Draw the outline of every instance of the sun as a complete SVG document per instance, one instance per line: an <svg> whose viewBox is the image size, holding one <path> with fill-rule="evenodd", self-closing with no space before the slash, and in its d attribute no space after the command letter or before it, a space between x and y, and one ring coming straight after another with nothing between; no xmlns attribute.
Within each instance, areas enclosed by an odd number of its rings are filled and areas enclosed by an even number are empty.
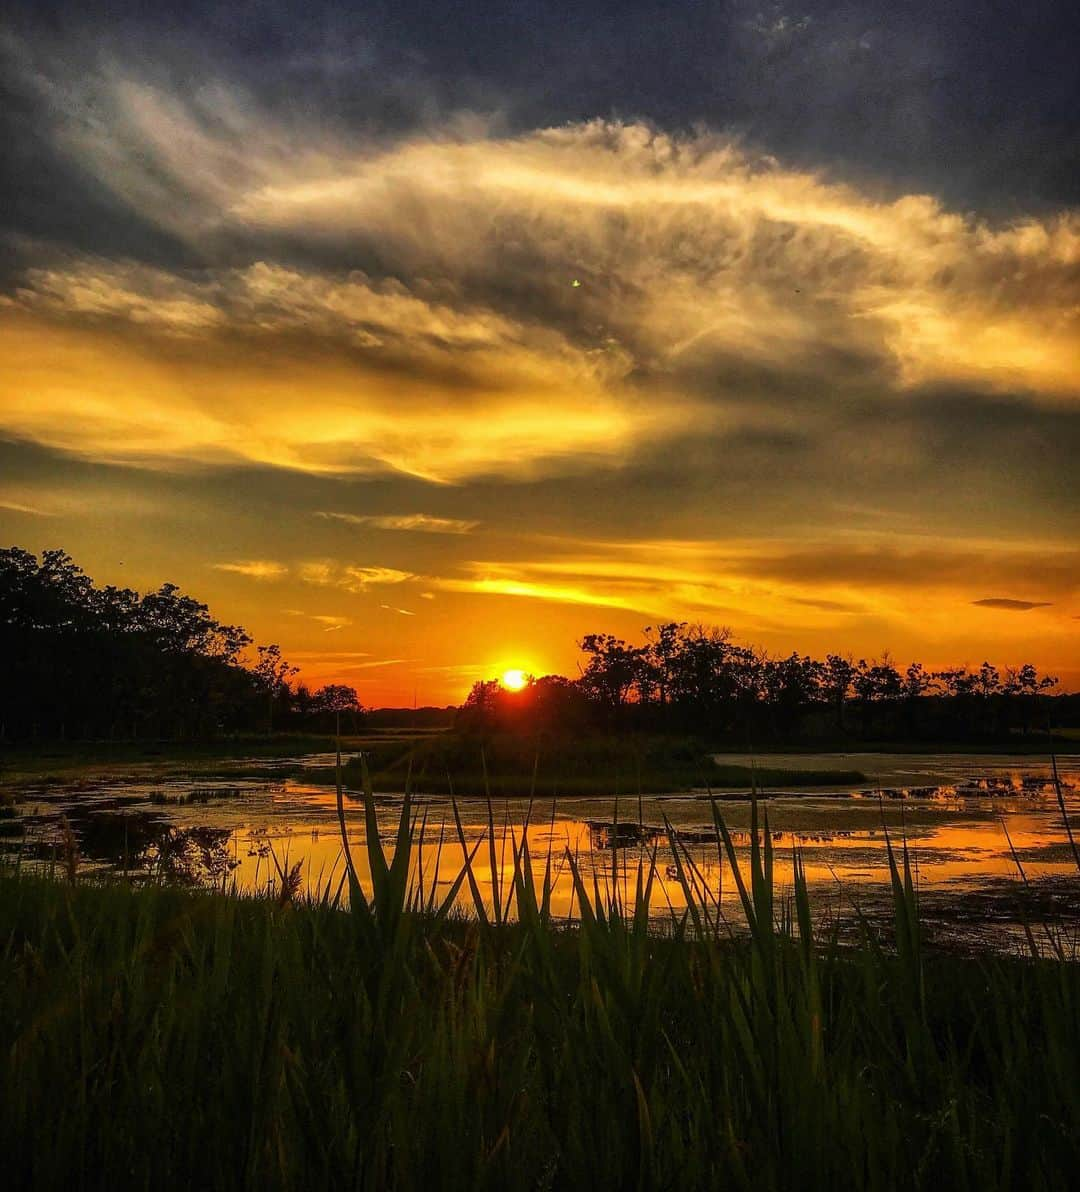
<svg viewBox="0 0 1080 1192"><path fill-rule="evenodd" d="M501 680L502 686L513 691L521 691L527 684L528 678L525 672L521 669L507 669L503 674Z"/></svg>

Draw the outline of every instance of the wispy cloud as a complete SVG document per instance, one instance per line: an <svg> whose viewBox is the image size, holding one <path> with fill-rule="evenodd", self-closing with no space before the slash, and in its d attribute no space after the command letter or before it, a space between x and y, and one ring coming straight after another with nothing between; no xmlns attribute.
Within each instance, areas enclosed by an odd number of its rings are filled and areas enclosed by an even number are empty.
<svg viewBox="0 0 1080 1192"><path fill-rule="evenodd" d="M55 514L37 507L18 502L0 500L0 510L32 516L43 517L50 517L55 516Z"/></svg>
<svg viewBox="0 0 1080 1192"><path fill-rule="evenodd" d="M439 674L464 678L479 677L490 673L491 667L483 664L470 663L466 664L454 664L427 666L422 666L415 668L418 674Z"/></svg>
<svg viewBox="0 0 1080 1192"><path fill-rule="evenodd" d="M369 652L363 651L333 650L290 650L286 653L290 660L301 665L306 669L310 668L322 673L348 673L386 668L416 662L414 658L373 658Z"/></svg>
<svg viewBox="0 0 1080 1192"><path fill-rule="evenodd" d="M306 650L290 651L290 658L300 661L311 662L319 662L331 660L364 659L372 657L369 652L363 651L322 650L316 651Z"/></svg>
<svg viewBox="0 0 1080 1192"><path fill-rule="evenodd" d="M300 564L298 570L299 576L303 582L314 585L327 586L335 583L339 570L332 564L328 562L309 561Z"/></svg>
<svg viewBox="0 0 1080 1192"><path fill-rule="evenodd" d="M360 592L374 586L402 584L416 577L411 572L384 566L347 565L324 560L314 560L301 563L296 570L302 582L312 585L335 587L354 592Z"/></svg>
<svg viewBox="0 0 1080 1192"><path fill-rule="evenodd" d="M925 621L927 599L936 607L950 592L960 597L974 573L1006 580L1019 574L1038 576L1038 588L1050 595L1073 593L1080 585L1080 552L984 541L956 542L927 548L924 540L893 535L881 541L832 542L810 551L801 542L724 542L659 540L566 544L553 556L514 561L476 561L465 564L464 573L429 580L442 590L634 611L648 616L704 618L735 622L741 627L773 630L796 624L808 629L850 625L853 614L899 625L910 623L913 600ZM1052 606L1053 600L990 598L971 602L989 608L1021 610Z"/></svg>
<svg viewBox="0 0 1080 1192"><path fill-rule="evenodd" d="M308 619L313 621L323 626L325 632L334 632L342 630L352 624L351 618L333 614L314 614L300 609L284 609L286 615Z"/></svg>
<svg viewBox="0 0 1080 1192"><path fill-rule="evenodd" d="M352 624L351 619L332 615L320 614L313 614L310 618L323 626L325 632L333 632L338 631Z"/></svg>
<svg viewBox="0 0 1080 1192"><path fill-rule="evenodd" d="M358 663L349 663L339 666L338 669L349 672L354 671L380 668L400 665L416 661L415 659L405 658L390 658L388 659L381 659Z"/></svg>
<svg viewBox="0 0 1080 1192"><path fill-rule="evenodd" d="M347 582L360 588L376 585L394 585L402 583L415 578L410 572L388 567L376 566L351 566L344 568L343 573Z"/></svg>
<svg viewBox="0 0 1080 1192"><path fill-rule="evenodd" d="M360 526L372 526L379 529L394 531L408 531L439 534L461 535L469 533L479 526L479 521L448 518L420 513L392 515L359 515L342 512L318 512L316 516L323 518Z"/></svg>
<svg viewBox="0 0 1080 1192"><path fill-rule="evenodd" d="M280 562L268 560L240 560L211 564L215 570L233 573L261 581L278 579L288 574L288 567Z"/></svg>
<svg viewBox="0 0 1080 1192"><path fill-rule="evenodd" d="M415 578L411 572L389 567L350 565L321 560L300 562L292 570L303 583L316 586L335 587L354 592L365 591L368 587L400 584ZM237 574L258 580L279 579L290 574L291 568L282 562L255 559L225 562L212 564L213 569ZM303 615L319 621L342 621L340 617L308 614L302 610L284 610L293 615Z"/></svg>

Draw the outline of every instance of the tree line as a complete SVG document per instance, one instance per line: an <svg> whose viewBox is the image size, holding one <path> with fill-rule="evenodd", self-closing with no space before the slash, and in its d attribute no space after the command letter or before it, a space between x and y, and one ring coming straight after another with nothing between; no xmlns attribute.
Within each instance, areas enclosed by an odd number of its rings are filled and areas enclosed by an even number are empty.
<svg viewBox="0 0 1080 1192"><path fill-rule="evenodd" d="M354 689L334 683L314 691L292 684L298 670L287 663L277 645L257 646L243 628L218 622L206 606L170 583L145 594L113 586L97 587L63 550L46 550L41 557L16 547L0 550L0 655L5 669L0 689L0 739L57 738L103 739L211 737L227 733L296 729L332 731L338 720L354 728L363 712Z"/></svg>
<svg viewBox="0 0 1080 1192"><path fill-rule="evenodd" d="M901 670L887 652L872 661L831 653L821 660L797 653L776 658L760 648L738 644L727 628L673 622L647 628L638 646L606 633L589 633L578 643L587 660L576 680L554 675L530 679L523 692L506 691L496 679L475 684L457 720L463 730L564 730L583 723L599 729L688 732L748 744L766 741L843 739L1000 739L1046 727L1047 697L1059 680L1029 664L1001 669L986 661L976 669L957 667L932 671L915 661ZM1078 696L1056 700L1073 715Z"/></svg>
<svg viewBox="0 0 1080 1192"><path fill-rule="evenodd" d="M586 661L576 679L555 675L532 678L522 692L505 691L497 680L476 683L456 719L457 728L467 731L636 731L693 733L747 745L772 740L992 740L1046 729L1051 703L1058 721L1080 717L1080 696L1050 696L1058 680L1028 664L1000 670L990 663L932 671L916 661L901 670L887 654L870 661L830 653L823 661L795 653L781 658L736 642L727 628L671 622L647 628L639 645L605 633L589 633L579 643ZM336 683L310 691L276 645L257 646L243 628L218 622L206 606L170 583L145 594L113 586L97 587L62 549L36 555L16 547L0 550L0 657L5 665L0 690L0 739L57 739L203 738L244 732L357 730L364 712L353 688Z"/></svg>

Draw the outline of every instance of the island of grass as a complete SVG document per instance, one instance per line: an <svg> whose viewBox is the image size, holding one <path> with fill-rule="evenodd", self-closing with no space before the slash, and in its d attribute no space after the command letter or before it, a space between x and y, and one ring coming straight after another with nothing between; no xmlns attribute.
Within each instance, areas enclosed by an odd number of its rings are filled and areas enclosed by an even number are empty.
<svg viewBox="0 0 1080 1192"><path fill-rule="evenodd" d="M198 741L61 742L38 746L9 747L0 757L0 785L53 784L141 775L160 779L194 775L225 778L292 777L318 785L334 785L338 777L333 755L341 746L344 785L352 791L362 787L362 753L377 793L400 793L408 783L414 791L463 797L633 795L705 790L748 796L752 790L847 789L866 782L866 776L856 769L801 769L768 763L753 768L716 760L708 743L691 737L580 735L544 738L511 734L484 736L431 731L378 730L346 737L294 734Z"/></svg>
<svg viewBox="0 0 1080 1192"><path fill-rule="evenodd" d="M693 738L584 736L544 740L508 734L482 738L456 734L439 734L420 740L379 741L363 752L375 793L400 793L406 786L423 793L477 797L627 795L673 793L694 790L715 790L749 795L752 790L815 788L848 788L867 781L859 770L753 767L717 762L704 742ZM361 788L364 764L359 756L348 758L343 767L344 784L350 789ZM329 783L337 780L334 767L304 772L307 780Z"/></svg>

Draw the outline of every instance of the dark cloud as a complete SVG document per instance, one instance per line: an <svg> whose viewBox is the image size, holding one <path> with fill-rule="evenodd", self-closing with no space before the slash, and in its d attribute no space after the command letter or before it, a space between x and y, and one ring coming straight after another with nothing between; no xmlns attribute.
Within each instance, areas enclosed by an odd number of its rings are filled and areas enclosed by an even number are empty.
<svg viewBox="0 0 1080 1192"><path fill-rule="evenodd" d="M134 50L178 46L187 57L198 46L209 61L285 104L312 104L341 120L400 125L422 120L425 110L499 107L520 127L607 115L644 116L685 127L697 121L737 127L785 155L802 150L815 165L835 158L869 166L872 174L902 173L902 186L921 176L925 188L1008 186L1007 201L1015 201L1017 182L1054 202L1075 200L1076 173L1063 158L1075 127L1076 45L1080 28L1074 7L1047 0L995 11L969 0L945 6L925 0L903 5L809 0L794 6L747 0L705 5L654 0L588 0L569 9L564 3L430 5L420 0L375 0L358 8L295 0L228 6L204 0L177 8L111 0L105 13L85 4L29 2L9 4L12 23L26 37L82 35Z"/></svg>
<svg viewBox="0 0 1080 1192"><path fill-rule="evenodd" d="M1043 607L1049 607L1051 602L1039 601L1027 601L1008 598L984 598L970 602L975 606L1014 611L1028 611L1032 609Z"/></svg>
<svg viewBox="0 0 1080 1192"><path fill-rule="evenodd" d="M824 543L817 548L763 554L740 561L742 569L752 574L806 582L840 581L857 584L883 584L902 588L953 587L970 580L1027 576L1041 587L1070 591L1080 585L1080 552L1068 548L1044 554L1027 546L1000 546L992 551L974 549L961 543L931 547L896 547L880 544L865 547ZM973 604L999 608L1036 607L1050 602L1025 603L994 598L977 600Z"/></svg>
<svg viewBox="0 0 1080 1192"><path fill-rule="evenodd" d="M107 6L35 2L10 4L2 116L4 224L8 232L159 260L191 259L190 249L121 206L55 139L56 85L72 88L105 58L139 65L150 79L194 93L223 80L288 119L317 117L318 123L375 138L440 127L456 112L487 112L510 132L601 117L651 120L670 130L702 125L731 132L791 163L892 190L933 192L962 207L1009 213L1080 202L1080 140L1077 136L1079 10L1052 0L994 11L972 0L946 5L929 0L904 5L807 0L794 8L748 0L709 5L652 0L610 2L432 6L419 0L383 0L350 10L332 3L271 2L233 7L206 0L177 9L116 0ZM86 94L85 121L109 118Z"/></svg>
<svg viewBox="0 0 1080 1192"><path fill-rule="evenodd" d="M851 605L836 601L804 597L794 597L792 602L825 611L838 612L854 612L859 611Z"/></svg>

